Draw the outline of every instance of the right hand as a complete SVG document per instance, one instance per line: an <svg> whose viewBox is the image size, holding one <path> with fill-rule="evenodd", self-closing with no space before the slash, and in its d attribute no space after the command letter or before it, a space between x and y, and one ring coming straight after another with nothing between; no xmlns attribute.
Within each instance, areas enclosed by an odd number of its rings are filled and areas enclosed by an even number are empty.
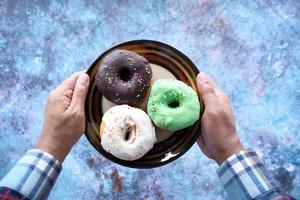
<svg viewBox="0 0 300 200"><path fill-rule="evenodd" d="M205 109L203 115L201 119L201 134L197 142L199 146L205 155L220 164L232 155L244 149L240 141L236 131L235 123L233 114L229 99L224 93L216 84L216 83L205 74L202 71L197 77L197 84L198 90L203 101Z"/></svg>

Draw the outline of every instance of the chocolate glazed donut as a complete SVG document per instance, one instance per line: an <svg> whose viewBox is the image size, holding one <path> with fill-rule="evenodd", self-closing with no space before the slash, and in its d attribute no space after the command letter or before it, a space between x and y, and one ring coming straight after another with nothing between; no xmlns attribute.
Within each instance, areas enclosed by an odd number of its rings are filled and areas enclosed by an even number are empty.
<svg viewBox="0 0 300 200"><path fill-rule="evenodd" d="M137 105L146 95L150 86L150 82L152 75L152 71L149 62L143 57L133 52L125 50L115 50L107 55L101 62L96 77L96 83L98 88L101 92L105 98L114 103L118 104L122 104Z"/></svg>

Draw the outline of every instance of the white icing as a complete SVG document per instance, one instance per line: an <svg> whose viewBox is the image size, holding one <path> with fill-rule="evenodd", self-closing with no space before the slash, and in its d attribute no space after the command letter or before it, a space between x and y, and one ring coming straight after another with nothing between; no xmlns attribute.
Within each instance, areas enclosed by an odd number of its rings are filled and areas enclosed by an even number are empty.
<svg viewBox="0 0 300 200"><path fill-rule="evenodd" d="M125 160L136 160L140 158L146 154L150 150L151 150L156 141L155 129L149 117L143 110L125 105L119 105L111 108L105 113L102 119L105 125L103 132L101 136L101 144L106 151L119 158ZM135 133L131 134L128 140L125 140L126 128L126 124L135 125L136 128Z"/></svg>

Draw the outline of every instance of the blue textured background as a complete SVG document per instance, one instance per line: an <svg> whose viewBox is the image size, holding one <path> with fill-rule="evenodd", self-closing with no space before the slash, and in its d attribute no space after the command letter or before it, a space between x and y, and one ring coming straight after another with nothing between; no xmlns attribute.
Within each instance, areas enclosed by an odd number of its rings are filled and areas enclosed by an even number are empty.
<svg viewBox="0 0 300 200"><path fill-rule="evenodd" d="M39 136L43 120L43 111L48 92L75 71L85 69L106 49L116 44L133 39L150 39L162 41L176 47L190 57L201 70L210 74L229 95L233 105L240 137L244 144L257 150L286 192L296 197L300 197L300 76L300 0L254 0L158 1L154 0L142 1L79 0L61 1L32 1L0 0L0 170L0 178L4 176L26 150L35 144ZM214 162L205 158L196 145L178 160L164 167L147 170L139 170L122 167L107 160L96 152L83 136L65 161L63 170L49 199L143 199L147 200L162 199L224 199L226 195L215 173L217 166Z"/></svg>

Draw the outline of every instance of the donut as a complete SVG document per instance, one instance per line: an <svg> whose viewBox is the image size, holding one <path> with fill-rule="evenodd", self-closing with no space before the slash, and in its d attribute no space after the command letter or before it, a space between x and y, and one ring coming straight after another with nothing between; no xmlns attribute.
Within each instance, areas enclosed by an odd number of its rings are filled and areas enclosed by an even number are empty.
<svg viewBox="0 0 300 200"><path fill-rule="evenodd" d="M191 87L182 82L183 81L162 79L154 82L151 88L150 94L147 106L147 111L149 116L152 120L155 125L161 128L166 129L170 131L176 131L188 127L192 125L199 119L200 109L200 105L198 97L195 91Z"/></svg>
<svg viewBox="0 0 300 200"><path fill-rule="evenodd" d="M104 150L118 158L124 160L136 160L144 156L148 151L152 149L156 141L155 129L148 115L142 110L138 108L131 107L127 105L118 105L109 109L104 115L101 123L100 130L101 144Z"/></svg>
<svg viewBox="0 0 300 200"><path fill-rule="evenodd" d="M149 62L143 57L134 52L125 50L114 50L103 58L99 66L98 71L96 75L96 83L98 88L106 99L116 104L123 104L136 105L144 99L147 93L150 86L150 82L152 75L152 71Z"/></svg>

